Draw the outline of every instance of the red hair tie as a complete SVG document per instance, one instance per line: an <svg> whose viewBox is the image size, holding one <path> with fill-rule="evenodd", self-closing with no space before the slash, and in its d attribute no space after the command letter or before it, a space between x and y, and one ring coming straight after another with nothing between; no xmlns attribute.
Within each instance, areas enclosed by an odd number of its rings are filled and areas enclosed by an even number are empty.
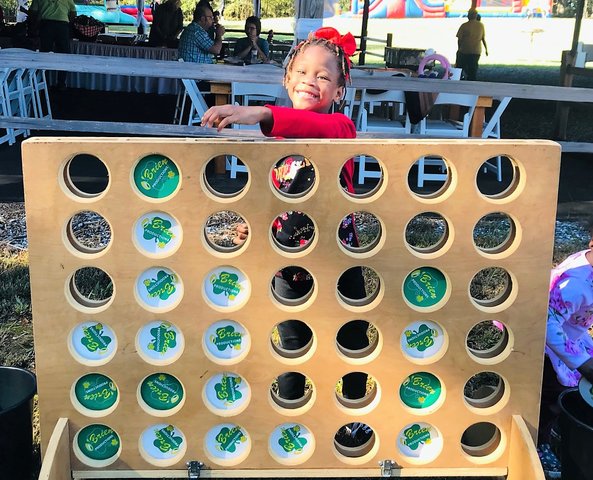
<svg viewBox="0 0 593 480"><path fill-rule="evenodd" d="M354 55L356 51L356 42L354 36L349 32L342 36L335 28L327 26L329 27L322 27L315 31L313 35L317 38L325 39L339 47L343 50L349 67L351 64L350 56Z"/></svg>

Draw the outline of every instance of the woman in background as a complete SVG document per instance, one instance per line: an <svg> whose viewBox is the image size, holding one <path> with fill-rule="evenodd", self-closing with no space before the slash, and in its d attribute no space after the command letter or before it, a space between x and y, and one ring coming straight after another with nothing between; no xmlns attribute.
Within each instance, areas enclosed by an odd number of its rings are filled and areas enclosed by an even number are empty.
<svg viewBox="0 0 593 480"><path fill-rule="evenodd" d="M163 4L159 5L154 12L153 21L150 29L149 42L149 46L177 48L178 39L177 38L183 28L183 14L181 8L181 0L166 0Z"/></svg>
<svg viewBox="0 0 593 480"><path fill-rule="evenodd" d="M258 62L264 62L268 61L269 53L269 45L267 41L259 37L261 30L261 20L256 16L251 16L246 19L245 28L246 37L238 39L235 45L233 56L249 61L251 58L251 51L255 49Z"/></svg>

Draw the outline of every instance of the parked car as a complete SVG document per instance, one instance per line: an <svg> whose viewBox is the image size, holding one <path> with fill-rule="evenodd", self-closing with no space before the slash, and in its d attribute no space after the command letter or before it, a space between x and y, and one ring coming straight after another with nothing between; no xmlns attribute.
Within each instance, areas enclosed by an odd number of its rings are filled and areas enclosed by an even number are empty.
<svg viewBox="0 0 593 480"><path fill-rule="evenodd" d="M111 24L116 24L135 25L137 10L135 6L120 6L118 0L74 0L76 7L77 15L85 15L90 16L104 23ZM145 17L148 22L152 22L152 12L149 6L145 10Z"/></svg>

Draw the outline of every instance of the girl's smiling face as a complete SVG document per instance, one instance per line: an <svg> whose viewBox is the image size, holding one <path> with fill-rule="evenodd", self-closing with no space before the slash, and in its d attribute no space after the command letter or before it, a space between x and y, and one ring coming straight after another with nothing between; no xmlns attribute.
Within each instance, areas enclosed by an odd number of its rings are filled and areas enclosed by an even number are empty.
<svg viewBox="0 0 593 480"><path fill-rule="evenodd" d="M285 86L294 108L300 110L308 110L320 113L328 113L333 103L341 100L344 88L340 83L341 74L337 62L337 58L323 46L315 45L307 45L302 52L297 53L287 74L285 80Z"/></svg>

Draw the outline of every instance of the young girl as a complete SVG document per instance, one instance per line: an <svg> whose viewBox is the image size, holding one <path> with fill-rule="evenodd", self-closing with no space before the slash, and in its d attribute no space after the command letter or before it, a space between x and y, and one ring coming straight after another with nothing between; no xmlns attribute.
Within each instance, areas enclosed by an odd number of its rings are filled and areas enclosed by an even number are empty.
<svg viewBox="0 0 593 480"><path fill-rule="evenodd" d="M293 50L288 60L284 78L284 83L294 108L280 107L268 105L262 107L227 105L210 108L202 117L202 126L212 127L217 121L219 131L232 123L249 124L259 124L262 132L267 136L291 138L356 138L356 129L351 119L340 113L330 113L334 105L343 98L350 71L350 55L354 54L356 47L354 37L348 33L342 37L333 27L323 27L312 34ZM281 191L287 193L301 192L315 181L314 170L307 159L290 157L277 164L272 174L273 183ZM305 236L310 230L307 216L294 210L279 216L274 223L274 232L276 240L285 246L298 246L309 240ZM306 271L291 267L277 273L273 282L274 291L283 298L299 298L312 287L312 280ZM312 333L303 323L291 321L279 324L279 334L283 348L296 349L306 345ZM346 348L359 349L369 344L366 332L369 323L360 319L347 324L339 330L338 341ZM346 297L358 300L366 296L361 267L349 269L340 279L338 289ZM297 372L290 372L278 376L279 396L288 399L297 399L304 395L305 377ZM344 378L342 394L345 398L360 398L365 395L367 375L360 372L353 372ZM350 434L361 444L370 438L372 431L367 425L351 424L338 435ZM339 236L342 242L355 247L358 243L353 221L344 221L340 227ZM341 184L350 192L354 191L352 182L354 163L352 158L344 166L341 172ZM247 232L243 226L238 232L244 239Z"/></svg>
<svg viewBox="0 0 593 480"><path fill-rule="evenodd" d="M557 419L560 413L558 398L561 392L569 388L577 386L582 376L593 383L593 340L590 333L593 323L593 217L589 222L590 241L587 248L570 256L552 270L550 287L544 367L538 438L538 446L545 471L549 471L558 466L550 444L559 448Z"/></svg>

